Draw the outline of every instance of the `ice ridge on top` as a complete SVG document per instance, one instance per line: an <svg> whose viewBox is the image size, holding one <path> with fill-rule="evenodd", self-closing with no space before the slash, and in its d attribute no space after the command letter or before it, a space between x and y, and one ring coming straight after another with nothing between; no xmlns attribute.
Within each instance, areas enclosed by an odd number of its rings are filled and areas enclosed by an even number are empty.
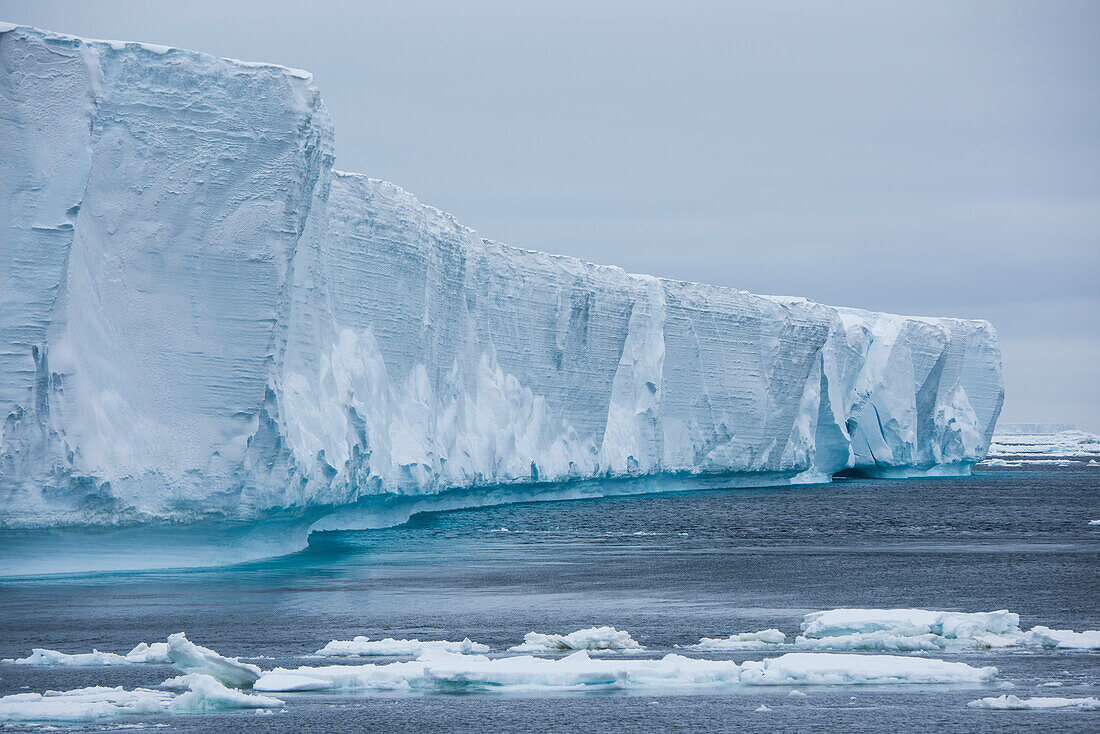
<svg viewBox="0 0 1100 734"><path fill-rule="evenodd" d="M673 475L683 480L736 475L761 485L822 479L846 468L885 476L963 472L985 456L1004 395L996 333L986 321L894 316L641 275L489 241L393 184L334 170L333 128L311 76L294 70L136 44L91 41L5 24L0 29L0 342L0 525L24 527L218 519L245 521L273 513L321 512L380 495L430 495L444 491Z"/></svg>

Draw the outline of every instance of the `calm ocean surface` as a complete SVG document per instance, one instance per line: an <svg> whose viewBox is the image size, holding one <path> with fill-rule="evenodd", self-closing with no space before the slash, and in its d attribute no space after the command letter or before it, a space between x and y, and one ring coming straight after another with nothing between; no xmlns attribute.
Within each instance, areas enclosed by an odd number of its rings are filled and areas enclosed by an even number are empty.
<svg viewBox="0 0 1100 734"><path fill-rule="evenodd" d="M531 631L564 633L597 624L629 630L655 657L706 637L776 627L792 635L805 612L836 607L908 607L968 611L1011 610L1020 614L1022 628L1100 629L1100 526L1088 526L1100 516L1100 468L1082 469L991 471L968 478L897 481L851 481L778 489L715 491L527 504L419 515L401 527L376 531L314 534L309 549L293 556L222 569L0 582L0 658L23 657L34 647L121 652L183 630L193 642L270 667L317 663L303 658L329 641L357 636L460 640L466 636L502 651ZM693 694L373 694L353 696L312 693L280 694L287 709L270 715L243 712L139 718L158 731L584 731L738 730L863 731L1099 731L1099 712L1003 712L968 709L965 702L988 695L1100 696L1100 654L1012 651L935 656L996 667L1013 688L807 686L805 698L790 698L788 687ZM166 665L101 668L26 667L0 663L0 694L101 685L155 685L174 673ZM82 732L136 722L131 719L71 728ZM736 660L761 659L767 652L726 654ZM1063 687L1038 687L1053 680Z"/></svg>

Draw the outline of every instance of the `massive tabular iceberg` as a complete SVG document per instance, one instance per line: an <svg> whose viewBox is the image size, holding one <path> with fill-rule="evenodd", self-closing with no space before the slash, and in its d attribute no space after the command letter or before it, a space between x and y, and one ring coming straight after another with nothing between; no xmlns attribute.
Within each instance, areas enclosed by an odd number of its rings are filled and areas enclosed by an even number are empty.
<svg viewBox="0 0 1100 734"><path fill-rule="evenodd" d="M19 527L301 516L313 518L376 497L460 494L471 504L503 487L532 490L583 480L612 492L668 486L644 478L673 475L686 486L781 483L826 477L846 468L896 475L963 471L984 457L1003 400L1000 355L994 330L986 321L901 317L646 276L491 242L392 184L333 170L333 135L328 115L309 73L133 43L87 41L22 27L2 26L0 38L0 524Z"/></svg>

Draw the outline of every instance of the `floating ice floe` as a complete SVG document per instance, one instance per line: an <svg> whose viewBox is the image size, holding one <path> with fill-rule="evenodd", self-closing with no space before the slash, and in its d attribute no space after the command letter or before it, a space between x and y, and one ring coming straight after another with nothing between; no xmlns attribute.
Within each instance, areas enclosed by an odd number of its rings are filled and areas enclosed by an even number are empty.
<svg viewBox="0 0 1100 734"><path fill-rule="evenodd" d="M996 667L975 668L964 663L908 657L817 653L792 653L771 659L741 663L689 658L674 653L659 659L592 658L586 650L560 658L517 656L495 659L479 655L462 655L432 651L414 661L389 663L276 669L266 673L253 685L257 691L356 690L405 690L446 691L462 689L505 690L573 690L657 688L672 689L706 689L744 685L752 686L964 683L979 684L991 682L996 677Z"/></svg>
<svg viewBox="0 0 1100 734"><path fill-rule="evenodd" d="M1100 631L1054 630L1040 625L1023 632L1019 626L1019 616L1006 610L976 613L949 612L915 609L833 609L804 615L800 634L789 644L780 630L734 634L727 638L704 638L690 649L709 651L788 649L808 651L834 651L931 652L1024 647L1069 650L1100 649Z"/></svg>
<svg viewBox="0 0 1100 734"><path fill-rule="evenodd" d="M238 688L251 686L262 674L258 666L223 656L207 648L197 645L188 640L183 632L168 636L168 654L174 666L185 673L206 673L224 684Z"/></svg>
<svg viewBox="0 0 1100 734"><path fill-rule="evenodd" d="M127 690L121 687L91 687L72 690L16 694L0 697L0 722L64 722L89 721L126 716L245 709L274 708L284 706L281 700L266 696L250 695L228 688L211 676L203 674L192 674L176 679L187 691L178 695L165 691L142 688Z"/></svg>
<svg viewBox="0 0 1100 734"><path fill-rule="evenodd" d="M585 650L589 651L614 652L643 651L644 647L632 638L629 632L619 630L609 626L582 629L566 635L544 634L533 632L526 634L523 643L509 648L509 652L537 652L535 653Z"/></svg>
<svg viewBox="0 0 1100 734"><path fill-rule="evenodd" d="M1053 709L1073 709L1085 711L1100 711L1100 699L1093 697L1083 698L1037 697L1023 699L1011 694L1007 694L997 697L987 697L969 702L968 706L974 708L997 710L1030 710Z"/></svg>
<svg viewBox="0 0 1100 734"><path fill-rule="evenodd" d="M1019 628L1019 615L1005 610L976 613L947 612L915 609L836 609L806 614L801 625L802 634L793 643L800 649L914 651L926 651L1028 647L1067 649L1100 649L1100 632L1088 631L1080 633L1068 630L1054 630L1039 626L1025 632Z"/></svg>
<svg viewBox="0 0 1100 734"><path fill-rule="evenodd" d="M831 685L953 683L986 683L995 680L997 669L991 666L978 668L959 662L891 655L871 655L797 652L759 661L747 661L741 665L741 683L747 685Z"/></svg>
<svg viewBox="0 0 1100 734"><path fill-rule="evenodd" d="M725 638L702 638L699 643L689 646L689 649L704 651L713 651L758 650L786 643L787 636L776 628L754 632L738 633Z"/></svg>
<svg viewBox="0 0 1100 734"><path fill-rule="evenodd" d="M224 685L217 679L210 675L202 673L190 673L170 680L174 687L185 687L189 690L168 701L168 708L173 711L184 712L202 712L241 709L257 709L282 707L285 702L276 698L253 694L247 694Z"/></svg>
<svg viewBox="0 0 1100 734"><path fill-rule="evenodd" d="M44 693L23 693L0 697L0 721L85 721L127 715L161 713L164 704L174 696L170 693L139 688L128 692L121 687L103 687L97 686L66 691L48 691Z"/></svg>
<svg viewBox="0 0 1100 734"><path fill-rule="evenodd" d="M468 637L459 642L445 641L423 641L416 639L401 639L387 638L380 640L373 640L365 636L357 636L350 640L332 640L314 654L333 657L400 656L415 656L426 650L440 650L445 652L462 654L485 653L490 650L489 646L471 641Z"/></svg>
<svg viewBox="0 0 1100 734"><path fill-rule="evenodd" d="M164 643L154 643L150 645L142 642L125 655L99 651L94 649L89 653L80 653L70 654L44 648L33 648L30 656L18 659L6 659L2 662L22 665L54 665L96 667L139 664L170 664L171 660L168 656L168 645Z"/></svg>
<svg viewBox="0 0 1100 734"><path fill-rule="evenodd" d="M1077 632L1069 630L1055 630L1042 626L1037 626L1023 633L1024 642L1027 646L1051 649L1066 649L1089 650L1100 649L1100 631L1092 630Z"/></svg>

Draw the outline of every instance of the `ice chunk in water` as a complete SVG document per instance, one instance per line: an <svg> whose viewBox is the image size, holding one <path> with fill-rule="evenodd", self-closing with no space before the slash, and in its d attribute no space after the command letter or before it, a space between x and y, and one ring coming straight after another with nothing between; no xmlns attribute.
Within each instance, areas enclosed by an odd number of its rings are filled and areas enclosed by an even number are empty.
<svg viewBox="0 0 1100 734"><path fill-rule="evenodd" d="M1100 710L1100 699L1093 697L1083 698L1037 697L1023 699L1011 694L1007 694L997 697L987 697L969 702L968 706L974 708L997 710L1028 710L1051 709L1074 709L1086 711L1095 711Z"/></svg>
<svg viewBox="0 0 1100 734"><path fill-rule="evenodd" d="M471 641L468 637L459 642L445 641L423 641L416 639L401 639L387 638L380 640L372 640L365 636L357 636L350 640L332 640L315 653L316 655L338 657L377 656L415 656L426 650L431 649L460 654L487 653L490 646Z"/></svg>
<svg viewBox="0 0 1100 734"><path fill-rule="evenodd" d="M984 683L993 681L998 670L991 666L976 668L964 663L905 656L796 652L761 661L747 661L742 666L741 683L748 685L795 685L910 684L933 683Z"/></svg>
<svg viewBox="0 0 1100 734"><path fill-rule="evenodd" d="M30 656L18 659L6 659L2 662L22 665L54 665L95 667L134 664L170 664L171 660L168 656L168 645L164 643L156 643L149 645L142 642L125 655L98 651L94 649L89 653L78 653L70 654L44 648L33 648Z"/></svg>
<svg viewBox="0 0 1100 734"><path fill-rule="evenodd" d="M523 643L508 649L513 652L550 652L587 650L592 651L641 651L645 648L632 638L629 632L619 630L609 626L602 626L578 630L567 635L543 634L531 632L526 635Z"/></svg>
<svg viewBox="0 0 1100 734"><path fill-rule="evenodd" d="M120 687L101 687L97 686L65 691L48 691L43 694L35 693L26 693L10 695L0 698L0 721L11 722L85 721L128 715L161 713L163 704L172 698L172 693L143 689L128 691Z"/></svg>
<svg viewBox="0 0 1100 734"><path fill-rule="evenodd" d="M562 658L540 658L527 655L493 659L478 655L459 655L432 651L411 662L278 669L265 673L253 688L262 691L344 690L454 690L475 688L494 690L576 690L654 688L690 690L743 685L827 685L941 683L987 683L997 675L994 667L975 668L963 663L907 657L816 653L794 653L762 661L749 661L739 665L733 661L696 659L674 654L658 659L597 659L582 650Z"/></svg>
<svg viewBox="0 0 1100 734"><path fill-rule="evenodd" d="M207 648L197 645L188 640L183 632L168 636L168 654L175 668L187 673L207 673L227 685L240 688L251 686L262 675L259 666L241 662L237 659L225 657Z"/></svg>
<svg viewBox="0 0 1100 734"><path fill-rule="evenodd" d="M170 680L177 685L185 685L188 690L171 700L168 704L169 710L181 712L200 712L239 709L253 709L282 707L285 703L279 699L262 695L248 694L226 686L211 675L200 673L192 673Z"/></svg>
<svg viewBox="0 0 1100 734"><path fill-rule="evenodd" d="M786 635L777 629L772 628L759 631L733 634L726 638L702 638L699 643L689 646L689 649L704 651L721 651L766 649L786 642Z"/></svg>

